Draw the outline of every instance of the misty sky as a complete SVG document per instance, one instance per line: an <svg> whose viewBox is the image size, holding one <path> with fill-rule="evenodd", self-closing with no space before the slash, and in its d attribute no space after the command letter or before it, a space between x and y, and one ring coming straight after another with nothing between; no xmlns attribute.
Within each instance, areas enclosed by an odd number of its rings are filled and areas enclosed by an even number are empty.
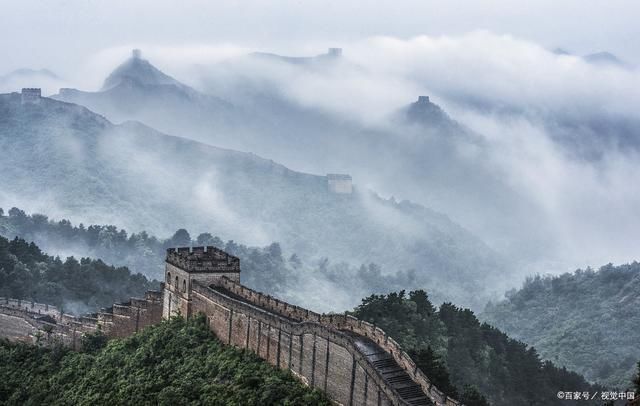
<svg viewBox="0 0 640 406"><path fill-rule="evenodd" d="M63 74L102 49L123 46L163 45L168 46L201 45L231 43L249 48L283 52L317 52L327 47L378 35L408 38L423 34L431 36L459 35L476 30L488 30L497 34L508 34L551 48L561 47L578 54L607 50L636 65L640 59L640 52L634 45L637 35L637 18L640 14L640 2L629 0L592 1L588 0L539 0L532 2L504 0L466 1L462 0L368 1L305 1L283 0L265 2L253 1L223 1L115 0L111 1L79 0L0 0L0 47L3 56L0 60L0 74L22 67L49 68Z"/></svg>
<svg viewBox="0 0 640 406"><path fill-rule="evenodd" d="M229 82L218 62L255 50L294 55L315 55L332 46L345 47L344 63L334 70L315 72L282 65L246 65L245 77L264 78L297 104L362 122L367 126L384 126L390 114L425 93L455 118L483 136L489 151L488 162L505 174L503 181L530 201L555 227L553 234L566 245L560 249L575 263L599 264L637 259L640 194L636 173L640 172L640 154L634 150L610 149L598 164L569 158L548 128L560 118L573 124L612 117L636 124L640 93L640 52L635 46L640 2L619 0L599 1L581 0L518 2L511 0L381 1L190 1L0 0L0 75L20 67L49 68L64 78L50 83L9 81L1 85L0 93L38 85L48 95L56 93L60 87L99 90L106 76L137 47L158 68L195 88L217 95L216 81ZM410 199L443 212L491 243L493 235L514 237L500 227L487 231L483 221L492 226L494 221L479 207L457 211L441 195L415 194L416 187L401 188L371 174L366 168L349 168L364 171L356 183L386 195ZM548 51L558 47L580 55L609 50L633 66L594 65L578 57L560 56ZM280 156L261 154L296 170L322 174L336 169L315 166L319 160L288 156L286 151ZM514 116L487 114L474 106L491 107L509 106ZM243 65L237 63L230 71L236 75ZM251 147L233 145L234 149L256 151ZM180 136L189 136L189 129L180 129Z"/></svg>

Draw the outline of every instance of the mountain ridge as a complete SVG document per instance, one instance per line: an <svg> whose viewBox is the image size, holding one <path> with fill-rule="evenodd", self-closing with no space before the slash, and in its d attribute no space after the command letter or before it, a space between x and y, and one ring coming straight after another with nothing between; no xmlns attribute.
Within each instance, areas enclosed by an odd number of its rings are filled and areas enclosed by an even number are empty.
<svg viewBox="0 0 640 406"><path fill-rule="evenodd" d="M85 223L114 224L135 230L143 229L162 235L183 227L197 232L212 231L256 246L279 240L287 250L309 257L325 257L357 264L375 262L392 272L414 268L423 283L445 283L452 289L446 292L454 296L466 296L464 287L479 283L490 287L492 275L498 276L504 268L504 260L480 240L445 216L411 203L385 200L356 186L352 195L329 194L326 177L297 172L275 162L253 154L226 150L158 132L147 126L135 123L116 125L83 107L43 97L39 104L21 105L19 94L0 95L0 145L6 153L0 168L7 175L1 181L0 207L21 206L28 210L52 215L51 210L33 206L46 193L49 205L58 210L58 216ZM480 304L480 299L466 297L462 302ZM16 204L16 195L31 204Z"/></svg>
<svg viewBox="0 0 640 406"><path fill-rule="evenodd" d="M131 57L113 70L105 80L101 90L106 90L124 83L132 82L136 84L147 85L173 85L181 87L185 86L175 79L156 68L147 60L142 58L140 50L133 50Z"/></svg>
<svg viewBox="0 0 640 406"><path fill-rule="evenodd" d="M544 357L580 373L590 380L614 387L626 388L640 354L637 344L640 339L639 331L633 327L639 322L637 310L640 300L637 293L640 289L640 263L634 263L617 266L609 264L595 270L589 268L556 276L535 276L528 279L520 289L508 292L505 300L488 304L481 316L482 319L498 327L510 335L536 347Z"/></svg>
<svg viewBox="0 0 640 406"><path fill-rule="evenodd" d="M420 202L448 215L487 241L494 249L511 258L536 257L544 249L553 249L544 230L548 225L542 222L543 213L535 210L527 194L515 188L499 167L493 163L487 147L480 136L467 129L446 114L442 108L430 103L439 114L425 114L418 124L408 121L401 104L392 110L397 112L394 117L380 117L386 124L367 124L354 116L300 101L277 79L270 76L270 72L278 72L299 81L309 75L313 83L323 83L341 74L343 69L358 75L366 73L366 67L354 66L347 57L330 57L331 64L300 64L250 54L230 59L202 70L195 76L200 78L197 96L188 96L177 88L167 89L163 85L143 86L117 86L110 91L88 92L65 90L54 98L82 104L116 122L137 120L163 132L235 150L249 150L301 171L315 173L346 172L387 196L402 196L410 200ZM488 216L476 216L478 210L486 210Z"/></svg>

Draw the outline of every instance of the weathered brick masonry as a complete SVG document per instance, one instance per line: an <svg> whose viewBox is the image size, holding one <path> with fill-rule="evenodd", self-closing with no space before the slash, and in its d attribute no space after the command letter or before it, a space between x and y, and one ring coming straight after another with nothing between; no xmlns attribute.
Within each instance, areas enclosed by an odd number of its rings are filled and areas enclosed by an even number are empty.
<svg viewBox="0 0 640 406"><path fill-rule="evenodd" d="M166 262L163 317L179 314L188 317L200 313L206 315L209 327L219 339L228 344L250 350L277 367L290 370L307 384L325 391L333 400L344 405L460 405L456 401L443 395L428 379L395 341L379 328L350 316L323 315L284 302L241 285L239 260L213 247L168 249Z"/></svg>
<svg viewBox="0 0 640 406"><path fill-rule="evenodd" d="M33 329L47 327L51 335L77 348L82 333L94 331L99 328L111 337L125 337L174 315L189 317L201 313L205 315L209 328L224 343L252 351L278 368L288 369L308 385L325 391L331 399L342 405L435 405L459 406L458 402L443 395L429 380L394 340L378 327L347 315L323 315L287 303L240 285L240 260L214 247L167 249L165 280L159 292L149 291L143 299L133 299L85 317L75 317L63 314L51 306L14 302L0 300L0 313L10 317L23 317Z"/></svg>
<svg viewBox="0 0 640 406"><path fill-rule="evenodd" d="M162 319L162 291L148 291L144 298L131 298L127 303L114 304L111 308L103 309L98 313L81 316L75 316L64 313L54 306L6 298L0 299L0 314L10 317L17 317L26 321L33 329L23 328L21 340L39 340L44 343L61 342L71 346L75 349L79 349L82 333L93 333L100 330L110 337L126 337L142 329L147 326L159 323Z"/></svg>

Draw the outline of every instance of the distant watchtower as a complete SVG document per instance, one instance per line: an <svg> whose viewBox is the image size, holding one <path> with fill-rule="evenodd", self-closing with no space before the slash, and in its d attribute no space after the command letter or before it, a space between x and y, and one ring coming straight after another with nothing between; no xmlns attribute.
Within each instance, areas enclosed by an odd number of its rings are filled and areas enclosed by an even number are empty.
<svg viewBox="0 0 640 406"><path fill-rule="evenodd" d="M352 179L351 175L345 174L327 174L327 183L329 192L337 194L350 194L353 192Z"/></svg>
<svg viewBox="0 0 640 406"><path fill-rule="evenodd" d="M192 282L196 281L206 286L211 285L215 280L224 276L236 282L240 283L240 259L212 246L207 247L194 247L172 248L168 249L165 264L165 281L163 315L166 318L177 313L187 317L190 312L191 290Z"/></svg>
<svg viewBox="0 0 640 406"><path fill-rule="evenodd" d="M430 99L429 96L418 96L418 103L421 104L428 104L430 103Z"/></svg>
<svg viewBox="0 0 640 406"><path fill-rule="evenodd" d="M328 50L328 54L329 56L337 58L342 56L342 48L329 48Z"/></svg>
<svg viewBox="0 0 640 406"><path fill-rule="evenodd" d="M36 104L40 102L41 98L41 89L39 88L22 88L21 95L21 103L23 104L27 104L31 103Z"/></svg>
<svg viewBox="0 0 640 406"><path fill-rule="evenodd" d="M132 58L135 59L141 59L141 50L139 49L133 49L132 52Z"/></svg>

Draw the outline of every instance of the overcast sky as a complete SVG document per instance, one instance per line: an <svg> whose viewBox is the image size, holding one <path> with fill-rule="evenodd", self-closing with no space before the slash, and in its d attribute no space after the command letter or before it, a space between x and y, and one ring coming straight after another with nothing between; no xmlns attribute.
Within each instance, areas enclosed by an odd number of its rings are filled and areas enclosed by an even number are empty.
<svg viewBox="0 0 640 406"><path fill-rule="evenodd" d="M640 13L640 2L633 0L545 0L527 1L505 0L421 0L409 1L387 0L366 1L324 0L230 1L178 0L56 0L0 0L0 74L20 67L47 68L63 73L105 48L133 45L191 46L227 43L249 48L287 53L308 51L313 52L372 36L381 35L408 38L422 34L456 36L476 30L488 30L497 34L508 34L552 48L561 47L578 54L607 50L636 65L640 60L640 52L636 46Z"/></svg>

